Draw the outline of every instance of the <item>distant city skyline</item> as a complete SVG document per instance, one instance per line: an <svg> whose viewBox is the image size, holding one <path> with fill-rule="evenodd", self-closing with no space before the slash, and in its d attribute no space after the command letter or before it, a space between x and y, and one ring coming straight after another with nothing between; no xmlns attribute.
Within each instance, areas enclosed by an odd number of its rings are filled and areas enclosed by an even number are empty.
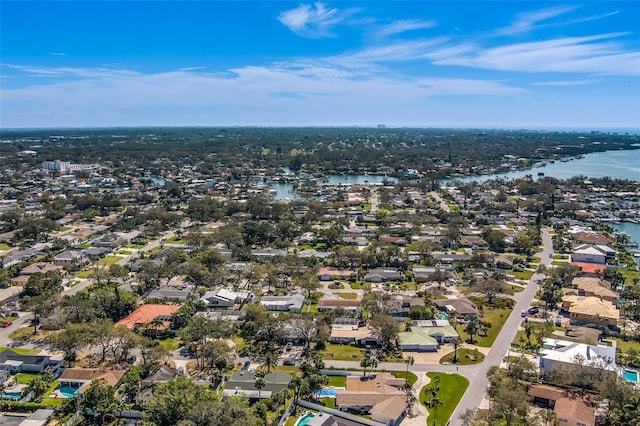
<svg viewBox="0 0 640 426"><path fill-rule="evenodd" d="M543 2L539 1L355 1L351 2L217 1L174 2L170 1L109 2L93 1L1 1L0 6L0 128L170 126L280 126L445 127L518 129L631 131L640 129L640 1Z"/></svg>

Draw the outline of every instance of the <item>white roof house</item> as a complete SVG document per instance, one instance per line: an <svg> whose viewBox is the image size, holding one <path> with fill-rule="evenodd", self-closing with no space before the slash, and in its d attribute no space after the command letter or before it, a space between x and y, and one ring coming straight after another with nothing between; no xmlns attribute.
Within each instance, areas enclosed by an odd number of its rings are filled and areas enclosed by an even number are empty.
<svg viewBox="0 0 640 426"><path fill-rule="evenodd" d="M606 259L615 257L616 250L607 246L601 245L583 244L575 247L571 255L571 260L574 262L579 262L603 264L606 264Z"/></svg>
<svg viewBox="0 0 640 426"><path fill-rule="evenodd" d="M213 291L208 291L199 299L211 307L231 307L238 302L240 302L253 299L253 294L245 291L234 291L223 288Z"/></svg>
<svg viewBox="0 0 640 426"><path fill-rule="evenodd" d="M592 345L550 338L545 338L543 341L543 346L540 352L540 373L543 375L547 374L557 365L573 365L580 364L586 367L598 368L613 371L617 370L616 361L616 351L614 347L603 345Z"/></svg>

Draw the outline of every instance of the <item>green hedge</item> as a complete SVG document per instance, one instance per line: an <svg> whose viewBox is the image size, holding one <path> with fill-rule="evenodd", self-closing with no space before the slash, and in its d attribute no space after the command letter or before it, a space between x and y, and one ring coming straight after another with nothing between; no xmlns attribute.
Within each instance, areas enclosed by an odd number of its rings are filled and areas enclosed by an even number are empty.
<svg viewBox="0 0 640 426"><path fill-rule="evenodd" d="M6 410L6 411L10 411L23 413L28 412L34 412L39 409L45 409L50 407L41 403L27 402L21 403L23 402L2 401Z"/></svg>

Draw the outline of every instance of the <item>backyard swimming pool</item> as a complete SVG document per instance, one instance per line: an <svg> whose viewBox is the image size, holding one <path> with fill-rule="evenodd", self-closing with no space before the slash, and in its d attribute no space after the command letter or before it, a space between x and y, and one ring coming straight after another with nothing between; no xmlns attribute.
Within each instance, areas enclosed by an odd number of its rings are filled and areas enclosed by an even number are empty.
<svg viewBox="0 0 640 426"><path fill-rule="evenodd" d="M628 382L634 383L638 383L638 373L637 371L627 370L623 370L623 378Z"/></svg>
<svg viewBox="0 0 640 426"><path fill-rule="evenodd" d="M311 420L316 415L313 413L307 413L296 422L295 426L306 426Z"/></svg>
<svg viewBox="0 0 640 426"><path fill-rule="evenodd" d="M18 400L21 398L21 392L3 392L2 395L3 399Z"/></svg>
<svg viewBox="0 0 640 426"><path fill-rule="evenodd" d="M336 389L324 388L317 392L317 396L321 398L326 397L331 397L335 398L337 394L337 390Z"/></svg>
<svg viewBox="0 0 640 426"><path fill-rule="evenodd" d="M70 386L61 386L57 389L61 395L66 398L72 398L76 396L77 392L77 388Z"/></svg>

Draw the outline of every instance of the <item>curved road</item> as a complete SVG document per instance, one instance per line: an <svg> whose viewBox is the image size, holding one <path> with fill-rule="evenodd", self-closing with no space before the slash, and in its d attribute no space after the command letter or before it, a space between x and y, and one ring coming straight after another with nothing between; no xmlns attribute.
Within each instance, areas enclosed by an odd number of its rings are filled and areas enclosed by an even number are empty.
<svg viewBox="0 0 640 426"><path fill-rule="evenodd" d="M469 386L452 415L449 424L453 426L462 426L459 415L469 408L475 410L480 407L489 384L486 374L490 367L500 365L506 355L522 321L520 313L529 307L538 289L537 280L544 279L545 274L535 273L524 290L514 296L516 304L511 314L507 320L489 352L481 364L465 366L444 365L436 364L415 364L410 367L411 371L419 375L428 372L444 372L461 374L469 380ZM543 251L536 254L541 258L541 263L548 267L552 262L553 247L548 228L542 229ZM326 368L345 368L360 369L359 362L324 360ZM380 363L377 368L396 371L406 371L406 363Z"/></svg>

